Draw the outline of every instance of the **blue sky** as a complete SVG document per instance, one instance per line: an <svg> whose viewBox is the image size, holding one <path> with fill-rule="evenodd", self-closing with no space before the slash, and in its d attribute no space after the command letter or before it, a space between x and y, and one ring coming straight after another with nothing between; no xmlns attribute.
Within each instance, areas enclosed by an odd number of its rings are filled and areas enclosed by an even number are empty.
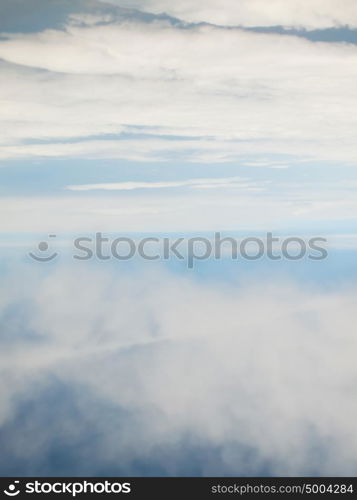
<svg viewBox="0 0 357 500"><path fill-rule="evenodd" d="M168 0L2 0L0 8L0 116L2 133L0 140L0 358L3 381L0 385L0 475L356 475L357 411L355 399L357 204L356 140L357 16L355 0L202 0L173 2ZM274 234L327 237L329 256L325 261L233 262L229 259L200 261L190 270L182 262L72 262L67 246L77 235L92 235L98 231L111 235L212 235L215 230L238 237ZM52 233L59 258L47 264L32 261L27 254Z"/></svg>

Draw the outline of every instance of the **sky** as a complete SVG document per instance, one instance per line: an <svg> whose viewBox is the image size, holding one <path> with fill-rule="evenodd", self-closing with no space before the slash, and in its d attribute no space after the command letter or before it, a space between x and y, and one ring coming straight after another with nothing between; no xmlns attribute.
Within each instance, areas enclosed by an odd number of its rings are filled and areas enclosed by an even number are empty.
<svg viewBox="0 0 357 500"><path fill-rule="evenodd" d="M0 297L0 475L133 475L196 476L353 475L357 473L356 323L357 189L356 107L357 59L357 3L353 0L180 0L2 0L0 6ZM74 238L102 233L111 237L211 237L217 231L236 238L261 237L271 232L281 237L326 238L327 260L268 260L198 259L191 270L180 260L75 261L71 254ZM30 254L57 256L48 262L38 262Z"/></svg>

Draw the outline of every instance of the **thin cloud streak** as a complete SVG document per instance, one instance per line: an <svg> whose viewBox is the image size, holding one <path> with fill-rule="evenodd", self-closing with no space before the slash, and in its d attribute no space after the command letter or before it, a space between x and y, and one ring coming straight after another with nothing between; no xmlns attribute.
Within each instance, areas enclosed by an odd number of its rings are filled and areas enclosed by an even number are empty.
<svg viewBox="0 0 357 500"><path fill-rule="evenodd" d="M259 191L263 189L246 182L239 177L231 177L227 178L206 178L192 179L181 181L151 182L132 182L110 183L75 185L68 186L67 189L73 191L94 191L98 190L109 191L128 191L142 189L163 189L185 187L195 188L199 189L210 188L214 189L219 188L238 188L250 191L255 190Z"/></svg>

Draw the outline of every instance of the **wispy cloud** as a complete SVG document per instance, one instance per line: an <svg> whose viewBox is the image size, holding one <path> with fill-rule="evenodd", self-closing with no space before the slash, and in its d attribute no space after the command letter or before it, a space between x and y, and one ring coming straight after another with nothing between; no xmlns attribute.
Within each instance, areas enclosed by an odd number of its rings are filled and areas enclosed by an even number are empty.
<svg viewBox="0 0 357 500"><path fill-rule="evenodd" d="M263 187L258 187L252 183L248 183L239 177L231 177L229 178L207 178L191 179L180 181L152 182L131 182L109 183L74 185L68 186L67 189L74 191L94 191L98 190L109 191L128 191L140 189L164 189L186 187L199 189L234 188L244 189L246 191L260 191L264 189Z"/></svg>

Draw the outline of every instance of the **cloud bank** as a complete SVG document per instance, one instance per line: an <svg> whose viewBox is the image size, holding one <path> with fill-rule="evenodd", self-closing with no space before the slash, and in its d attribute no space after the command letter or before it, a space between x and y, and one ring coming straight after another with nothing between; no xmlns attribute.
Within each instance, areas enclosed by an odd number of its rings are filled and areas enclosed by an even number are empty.
<svg viewBox="0 0 357 500"><path fill-rule="evenodd" d="M0 426L10 432L12 447L6 463L18 465L17 473L61 473L65 468L65 457L81 463L72 468L80 474L114 472L129 473L147 473L170 475L186 473L181 462L189 460L189 471L198 471L198 475L254 475L258 472L276 475L355 475L357 468L357 405L354 396L357 375L355 359L356 337L354 333L356 290L329 292L303 289L291 283L251 283L244 287L204 285L175 275L122 274L77 269L54 271L45 277L35 273L19 280L3 281L1 289L2 347L0 355L2 370ZM45 458L49 455L60 435L63 460L51 471ZM20 432L11 430L11 420L18 422L26 408L32 418ZM59 401L52 402L48 392L52 388L64 405L57 416L51 414L50 406L59 407ZM87 443L74 450L70 443ZM34 401L41 412L34 412L31 405ZM52 419L42 426L47 414Z"/></svg>
<svg viewBox="0 0 357 500"><path fill-rule="evenodd" d="M158 161L180 158L186 161L224 162L238 160L247 155L270 155L277 152L297 158L349 163L357 161L354 134L356 119L351 110L357 104L355 94L357 47L349 44L318 43L291 36L256 33L210 25L193 24L186 27L155 16L147 18L134 13L130 18L114 17L104 22L102 17L83 15L70 18L63 29L48 29L37 33L21 34L5 34L0 41L2 113L1 158L61 157L106 158ZM289 11L296 12L291 5Z"/></svg>

